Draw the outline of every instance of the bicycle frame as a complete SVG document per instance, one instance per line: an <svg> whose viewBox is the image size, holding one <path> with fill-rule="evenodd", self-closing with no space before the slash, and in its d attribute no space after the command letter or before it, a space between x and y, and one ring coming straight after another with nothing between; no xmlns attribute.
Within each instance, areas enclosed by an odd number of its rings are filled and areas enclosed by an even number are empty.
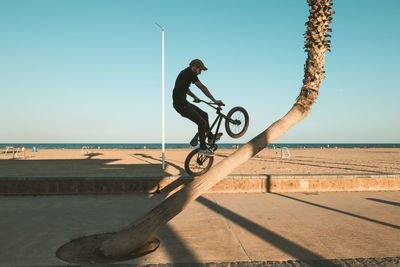
<svg viewBox="0 0 400 267"><path fill-rule="evenodd" d="M206 102L203 99L195 102L198 103L203 102L216 110L217 117L211 125L210 130L214 137L205 144L210 152L215 152L218 148L217 142L219 139L222 133L219 134L222 120L226 119L224 124L226 132L231 138L239 138L247 131L249 120L248 113L243 107L237 106L231 109L226 115L222 113L222 107L214 103ZM214 160L214 153L204 153L199 147L189 153L185 160L185 169L188 174L194 177L206 173L211 167ZM191 146L196 147L199 141L199 133L196 133L190 142ZM212 133L214 128L215 133Z"/></svg>
<svg viewBox="0 0 400 267"><path fill-rule="evenodd" d="M222 120L222 119L229 120L231 123L236 124L241 123L227 117L226 115L221 112L222 110L221 106L218 106L217 104L204 101L205 100L200 100L200 102L202 102L208 105L216 110L217 117L211 126L210 129L211 133L215 125L218 123L213 139L211 144L208 145L212 148L215 146L216 141L216 137L218 133Z"/></svg>

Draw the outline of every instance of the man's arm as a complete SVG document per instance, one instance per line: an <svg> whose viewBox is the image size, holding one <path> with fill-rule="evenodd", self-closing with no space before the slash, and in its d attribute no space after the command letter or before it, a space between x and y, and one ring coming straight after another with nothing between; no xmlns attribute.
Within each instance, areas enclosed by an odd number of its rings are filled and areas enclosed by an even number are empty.
<svg viewBox="0 0 400 267"><path fill-rule="evenodd" d="M190 89L188 89L187 94L193 98L195 103L196 101L197 103L200 102L200 99L195 95L194 94Z"/></svg>
<svg viewBox="0 0 400 267"><path fill-rule="evenodd" d="M196 81L194 84L211 100L215 103L219 105L223 105L223 102L220 100L216 100L209 91L208 88L199 81Z"/></svg>

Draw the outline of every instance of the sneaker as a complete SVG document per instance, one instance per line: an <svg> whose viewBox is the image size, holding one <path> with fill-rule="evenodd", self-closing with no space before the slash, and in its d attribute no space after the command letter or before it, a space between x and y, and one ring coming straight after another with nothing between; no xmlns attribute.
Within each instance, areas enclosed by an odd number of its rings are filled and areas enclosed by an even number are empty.
<svg viewBox="0 0 400 267"><path fill-rule="evenodd" d="M199 149L198 152L199 156L200 155L211 157L215 155L214 154L211 150L207 149Z"/></svg>
<svg viewBox="0 0 400 267"><path fill-rule="evenodd" d="M198 142L199 137L198 139L199 134L197 133L190 142L190 145L194 147L197 146Z"/></svg>

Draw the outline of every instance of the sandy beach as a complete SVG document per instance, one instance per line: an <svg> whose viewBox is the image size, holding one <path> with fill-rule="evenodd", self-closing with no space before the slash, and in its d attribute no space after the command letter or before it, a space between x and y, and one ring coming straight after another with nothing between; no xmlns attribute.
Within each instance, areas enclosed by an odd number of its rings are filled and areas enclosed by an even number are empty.
<svg viewBox="0 0 400 267"><path fill-rule="evenodd" d="M162 171L162 151L158 149L94 149L90 150L72 149L43 149L36 152L25 150L25 158L17 158L13 159L11 154L0 153L0 176L53 176L64 175L68 176L91 175L112 175L165 174L176 175L184 173L184 161L191 149L169 149L165 150L166 169ZM284 175L311 174L400 174L400 148L310 148L304 149L289 149L290 158L281 158L281 154L272 149L264 149L250 160L234 170L232 174L245 175L269 174L273 175L280 174ZM236 151L232 149L219 149L216 153L214 165Z"/></svg>

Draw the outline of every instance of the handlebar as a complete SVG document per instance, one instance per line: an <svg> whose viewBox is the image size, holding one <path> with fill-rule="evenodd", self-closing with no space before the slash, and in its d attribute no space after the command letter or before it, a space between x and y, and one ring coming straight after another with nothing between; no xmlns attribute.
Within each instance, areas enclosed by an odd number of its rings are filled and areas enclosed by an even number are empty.
<svg viewBox="0 0 400 267"><path fill-rule="evenodd" d="M219 105L213 102L208 102L200 99L200 102L202 102L210 106L215 109L220 109L221 107L222 106L225 106L225 104Z"/></svg>

